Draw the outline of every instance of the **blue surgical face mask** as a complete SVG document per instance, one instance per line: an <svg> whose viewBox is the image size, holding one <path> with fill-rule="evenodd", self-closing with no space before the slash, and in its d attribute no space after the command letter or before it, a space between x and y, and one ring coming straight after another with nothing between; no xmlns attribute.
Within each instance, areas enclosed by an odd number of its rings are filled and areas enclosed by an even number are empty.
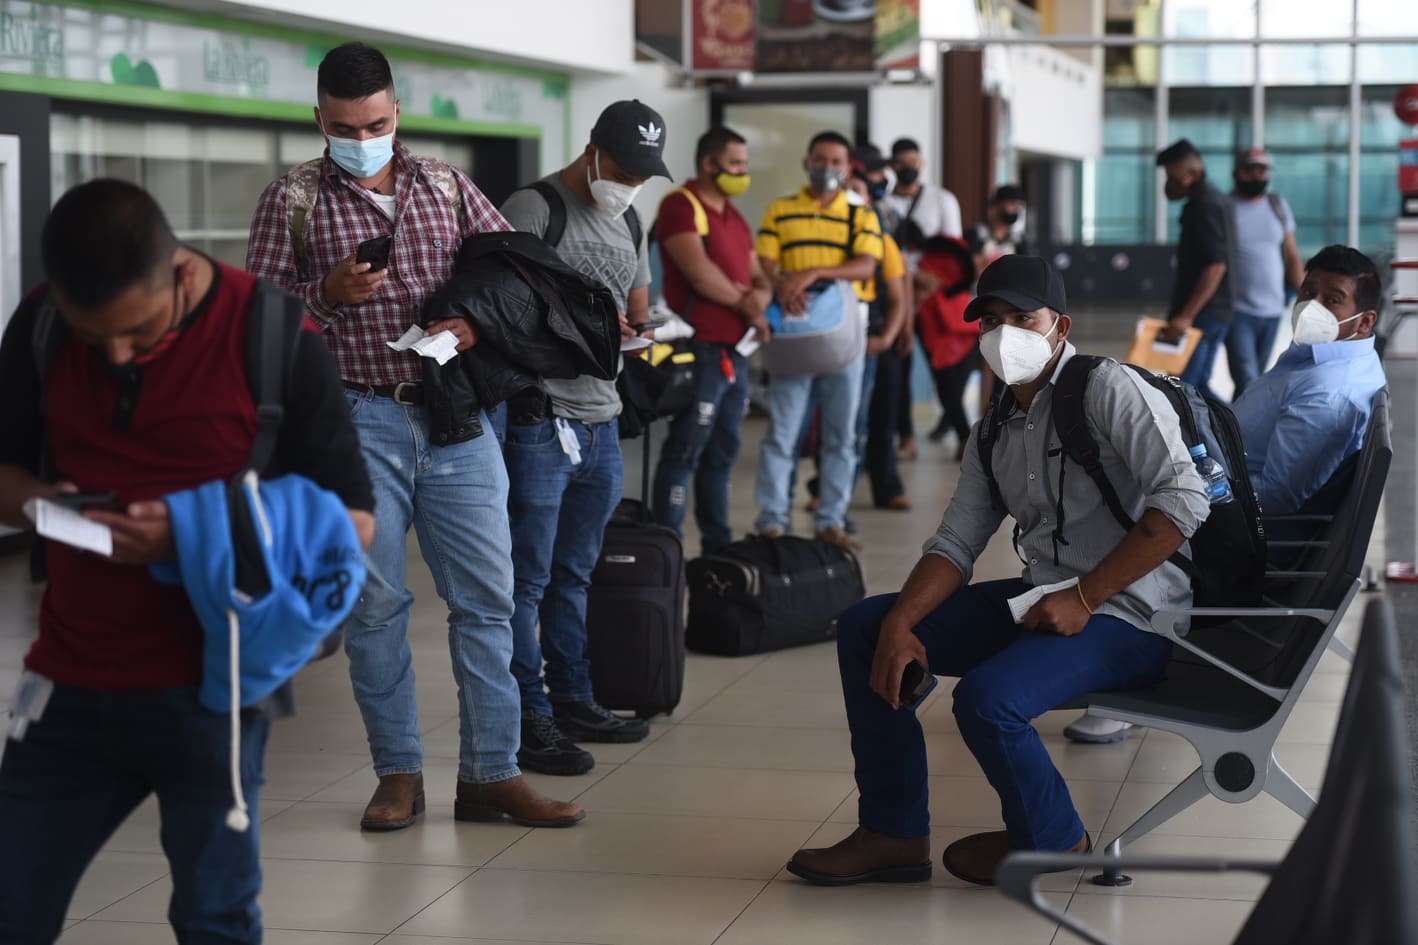
<svg viewBox="0 0 1418 945"><path fill-rule="evenodd" d="M395 132L383 136L365 139L341 138L327 135L331 159L340 167L358 179L364 180L373 177L393 159Z"/></svg>

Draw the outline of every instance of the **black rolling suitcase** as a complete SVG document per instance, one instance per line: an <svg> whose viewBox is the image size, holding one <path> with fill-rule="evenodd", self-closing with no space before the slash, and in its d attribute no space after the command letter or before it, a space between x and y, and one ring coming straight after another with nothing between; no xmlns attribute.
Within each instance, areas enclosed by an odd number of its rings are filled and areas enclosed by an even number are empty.
<svg viewBox="0 0 1418 945"><path fill-rule="evenodd" d="M650 438L646 427L641 500L623 499L606 529L601 555L592 575L587 604L588 655L595 699L609 709L634 712L642 718L673 711L681 699L686 668L684 613L686 582L682 539L671 529L651 524L648 505L644 498L650 483Z"/></svg>
<svg viewBox="0 0 1418 945"><path fill-rule="evenodd" d="M695 652L729 656L741 656L835 639L837 615L863 598L865 591L860 563L851 551L816 540L792 537L769 539L753 536L691 562L688 567L690 594L687 646Z"/></svg>

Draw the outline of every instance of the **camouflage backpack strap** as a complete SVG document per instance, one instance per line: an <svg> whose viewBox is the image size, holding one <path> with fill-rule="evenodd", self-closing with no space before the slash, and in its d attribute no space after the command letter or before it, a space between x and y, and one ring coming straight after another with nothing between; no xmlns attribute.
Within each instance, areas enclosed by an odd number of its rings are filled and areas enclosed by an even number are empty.
<svg viewBox="0 0 1418 945"><path fill-rule="evenodd" d="M306 232L319 195L320 183L324 168L324 158L318 158L293 167L286 175L286 191L285 198L289 221L291 242L298 281L307 282L309 269L306 242Z"/></svg>
<svg viewBox="0 0 1418 945"><path fill-rule="evenodd" d="M454 209L455 215L461 226L466 216L466 210L463 193L457 174L452 166L443 161L428 159L422 162L422 171L429 181L442 192Z"/></svg>

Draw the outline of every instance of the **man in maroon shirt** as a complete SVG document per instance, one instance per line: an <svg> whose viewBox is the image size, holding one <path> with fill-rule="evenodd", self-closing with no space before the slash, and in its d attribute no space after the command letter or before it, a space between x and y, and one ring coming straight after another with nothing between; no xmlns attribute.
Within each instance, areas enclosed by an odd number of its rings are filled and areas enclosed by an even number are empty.
<svg viewBox="0 0 1418 945"><path fill-rule="evenodd" d="M473 402L466 422L453 431L436 428L426 407L419 355L387 347L413 324L422 324L423 304L450 277L462 240L473 233L510 230L506 221L464 173L441 161L414 155L397 140L399 106L389 63L377 49L354 42L331 50L318 69L316 123L330 142L326 154L268 185L253 218L247 268L306 298L341 371L348 403L373 480L379 529L369 553L370 579L345 629L353 689L363 717L379 783L360 821L366 831L407 828L424 809L422 745L408 632L413 596L405 587L407 533L414 526L439 594L449 606L448 636L459 703L460 751L454 818L468 822L509 818L525 826L571 826L585 815L577 805L547 800L526 781L517 762L521 726L520 695L512 671L513 576L506 467L485 413ZM477 342L470 323L454 319L425 326L429 333L452 331L462 352ZM357 259L361 242L389 237L385 268Z"/></svg>
<svg viewBox="0 0 1418 945"><path fill-rule="evenodd" d="M730 199L745 192L749 183L747 146L742 136L720 126L703 134L696 146L696 178L668 195L661 204L654 234L661 244L666 302L694 327L696 403L672 421L654 481L653 514L658 523L680 531L685 517L690 479L694 480L696 517L706 555L727 545L734 539L729 522L729 480L739 450L748 394L748 365L735 345L751 331L758 342L769 342L770 330L764 314L773 292L755 254L753 232ZM701 219L708 224L706 234L697 223Z"/></svg>
<svg viewBox="0 0 1418 945"><path fill-rule="evenodd" d="M258 831L235 832L225 825L231 801L230 720L199 705L203 631L183 588L157 583L146 567L176 556L164 495L234 476L245 466L258 423L243 356L256 279L180 245L152 197L129 183L101 179L75 188L58 201L44 227L41 249L49 284L21 303L0 344L0 522L29 528L23 504L67 492L112 492L122 510L85 513L113 530L113 554L104 557L55 542L46 545L49 581L41 606L39 634L26 659L26 673L12 713L34 720L7 743L0 769L0 942L49 943L59 935L71 896L88 862L147 795L157 794L174 889L169 916L181 942L260 943ZM300 474L341 496L366 546L373 534L372 492L332 359L312 330L298 340L271 472ZM241 778L254 821L269 719L249 709L241 717ZM60 343L48 365L37 365L33 339L46 291L61 320ZM58 482L37 478L46 444Z"/></svg>

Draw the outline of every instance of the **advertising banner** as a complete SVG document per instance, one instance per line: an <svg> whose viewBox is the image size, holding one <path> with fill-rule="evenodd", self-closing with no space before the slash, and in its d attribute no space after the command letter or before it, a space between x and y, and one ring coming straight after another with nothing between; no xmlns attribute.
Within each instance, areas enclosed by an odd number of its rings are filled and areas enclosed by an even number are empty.
<svg viewBox="0 0 1418 945"><path fill-rule="evenodd" d="M877 67L883 69L919 69L920 40L921 36L920 15L921 0L877 0L875 16L875 55Z"/></svg>
<svg viewBox="0 0 1418 945"><path fill-rule="evenodd" d="M690 68L694 72L739 71L751 70L754 66L754 9L752 0L693 0L690 29L692 48Z"/></svg>
<svg viewBox="0 0 1418 945"><path fill-rule="evenodd" d="M764 73L803 72L856 72L873 70L876 62L875 49L877 0L758 0L755 71Z"/></svg>

